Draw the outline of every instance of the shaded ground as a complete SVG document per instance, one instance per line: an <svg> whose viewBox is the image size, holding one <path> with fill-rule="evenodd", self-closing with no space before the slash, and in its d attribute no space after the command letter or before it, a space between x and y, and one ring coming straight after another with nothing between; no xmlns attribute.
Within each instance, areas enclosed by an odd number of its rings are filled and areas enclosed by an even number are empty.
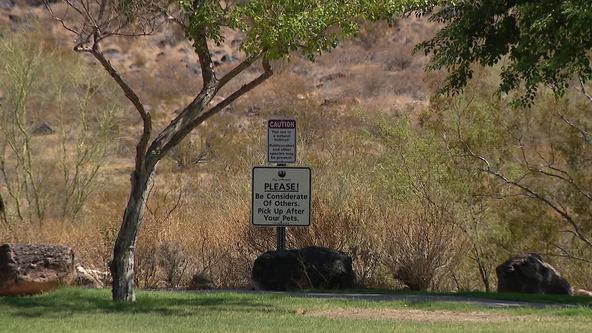
<svg viewBox="0 0 592 333"><path fill-rule="evenodd" d="M240 290L216 290L194 291L188 291L186 292L203 293L231 292L251 294L274 294L285 295L291 297L334 299L360 300L371 301L399 301L422 302L450 302L461 303L485 307L486 308L521 308L525 307L536 308L564 308L577 307L572 304L562 304L535 302L513 301L466 297L462 296L438 296L416 295L392 294L364 293L333 293L311 292L289 292L267 291L242 289Z"/></svg>

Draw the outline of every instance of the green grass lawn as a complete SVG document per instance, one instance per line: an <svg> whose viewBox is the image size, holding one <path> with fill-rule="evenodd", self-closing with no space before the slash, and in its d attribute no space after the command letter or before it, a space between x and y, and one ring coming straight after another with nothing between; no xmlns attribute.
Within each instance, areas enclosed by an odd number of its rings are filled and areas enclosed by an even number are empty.
<svg viewBox="0 0 592 333"><path fill-rule="evenodd" d="M10 297L0 298L0 332L161 332L356 332L569 332L590 332L592 328L592 309L580 306L567 309L560 308L495 310L457 303L446 303L378 302L292 298L283 295L219 293L203 294L138 291L138 302L127 304L117 304L110 301L110 290L63 289L59 291L32 297Z"/></svg>

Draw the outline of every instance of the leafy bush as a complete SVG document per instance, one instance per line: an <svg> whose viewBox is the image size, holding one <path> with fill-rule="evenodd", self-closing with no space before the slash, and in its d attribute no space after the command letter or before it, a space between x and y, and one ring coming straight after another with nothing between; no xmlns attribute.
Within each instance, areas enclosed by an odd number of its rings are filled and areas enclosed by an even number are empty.
<svg viewBox="0 0 592 333"><path fill-rule="evenodd" d="M489 237L483 238L477 235L487 233L498 236L494 241L505 257L526 252L539 252L555 258L559 264L562 258L578 261L590 267L592 251L592 216L589 193L592 189L592 178L591 165L592 146L587 136L590 131L591 100L576 90L570 91L567 98L557 99L549 93L542 93L531 108L515 108L507 106L504 101L489 94L493 91L482 78L480 84L470 88L462 95L455 97L440 97L432 101L432 106L424 115L423 121L425 126L439 133L451 149L451 157L458 166L481 173L481 179L472 194L485 199L480 202L490 212L486 214L490 221L497 220L498 228L486 223L474 230L476 244L483 250ZM579 274L574 274L572 278L580 280ZM570 272L563 272L570 278ZM498 263L504 260L498 257Z"/></svg>

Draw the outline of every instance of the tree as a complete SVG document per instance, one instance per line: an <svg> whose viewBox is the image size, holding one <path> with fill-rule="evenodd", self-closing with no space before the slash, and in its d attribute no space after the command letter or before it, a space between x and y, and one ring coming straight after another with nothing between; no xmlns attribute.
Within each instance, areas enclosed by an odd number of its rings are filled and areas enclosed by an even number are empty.
<svg viewBox="0 0 592 333"><path fill-rule="evenodd" d="M570 85L574 76L583 85L592 78L592 69L590 61L590 53L592 47L592 8L588 0L554 0L541 2L536 0L490 0L486 1L472 0L433 0L416 3L408 8L408 14L414 11L420 16L434 12L429 19L445 25L435 37L418 45L417 49L433 54L428 70L446 68L450 73L441 92L459 92L473 75L474 71L472 65L493 66L501 61L501 82L498 92L507 93L513 90L525 89L515 104L520 105L531 105L541 86L551 88L557 96L562 96Z"/></svg>
<svg viewBox="0 0 592 333"><path fill-rule="evenodd" d="M135 167L131 177L131 192L114 249L114 256L110 266L113 279L113 301L135 301L134 270L134 253L136 241L141 225L148 193L158 162L176 146L193 130L209 118L272 76L271 60L288 60L291 52L298 51L314 61L315 55L335 47L340 38L346 38L358 30L357 20L372 20L387 19L402 8L402 1L350 0L295 0L291 1L259 0L242 1L188 0L171 1L163 0L140 1L128 0L64 0L75 13L74 18L62 17L55 15L50 4L44 0L47 9L62 26L77 35L75 51L91 54L111 76L134 106L143 121L143 131L136 148ZM151 115L135 91L110 62L100 47L102 41L112 36L123 36L134 37L151 34L164 18L182 25L188 39L192 42L199 59L203 86L192 102L187 105L153 140ZM224 32L226 28L242 30L247 36L240 47L247 55L244 61L218 79L208 45L208 40L218 43L224 43ZM237 76L260 60L264 73L226 96L217 104L209 106L213 99L228 82L237 80Z"/></svg>
<svg viewBox="0 0 592 333"><path fill-rule="evenodd" d="M438 97L433 100L432 109L447 109L453 113L447 138L454 157L470 161L499 187L498 197L522 211L522 224L534 224L528 237L538 233L538 239L554 247L558 255L589 263L592 246L592 193L591 166L592 142L590 138L592 98L587 92L587 84L592 78L592 7L587 0L516 1L512 0L432 0L414 4L407 8L407 14L430 15L430 20L444 25L435 37L419 44L416 49L432 55L427 70L447 69L448 75ZM485 90L481 81L479 87L466 87L479 67L496 67L501 70L495 98L479 96L476 90ZM440 111L433 124L442 129L445 122ZM511 108L507 108L502 98L509 94ZM552 92L555 99L549 98L547 92Z"/></svg>

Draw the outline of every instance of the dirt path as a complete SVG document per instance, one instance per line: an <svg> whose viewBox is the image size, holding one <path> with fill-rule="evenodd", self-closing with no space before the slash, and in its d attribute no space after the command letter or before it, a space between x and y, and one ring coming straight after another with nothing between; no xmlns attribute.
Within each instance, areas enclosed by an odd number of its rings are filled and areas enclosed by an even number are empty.
<svg viewBox="0 0 592 333"><path fill-rule="evenodd" d="M296 311L301 315L307 317L326 317L331 318L384 320L432 322L470 322L481 323L504 322L535 322L548 320L549 317L534 315L514 315L484 311L452 311L409 309L372 309L350 308L336 308L338 309L317 310L303 309ZM392 301L427 302L451 302L475 305L490 309L519 308L568 308L577 306L570 304L557 304L534 302L510 301L466 297L462 296L435 296L392 294L364 293L330 293L308 292L285 292L242 289L238 290L212 290L192 291L188 290L182 292L201 293L213 293L232 292L242 294L274 294L292 297L331 299L361 300L377 302Z"/></svg>
<svg viewBox="0 0 592 333"><path fill-rule="evenodd" d="M360 319L383 320L410 320L424 322L496 322L525 321L540 321L545 317L529 315L513 315L473 311L471 312L445 311L431 311L412 309L405 310L391 309L332 309L330 310L321 310L301 313L305 316L317 317L322 316L331 318L346 319Z"/></svg>

